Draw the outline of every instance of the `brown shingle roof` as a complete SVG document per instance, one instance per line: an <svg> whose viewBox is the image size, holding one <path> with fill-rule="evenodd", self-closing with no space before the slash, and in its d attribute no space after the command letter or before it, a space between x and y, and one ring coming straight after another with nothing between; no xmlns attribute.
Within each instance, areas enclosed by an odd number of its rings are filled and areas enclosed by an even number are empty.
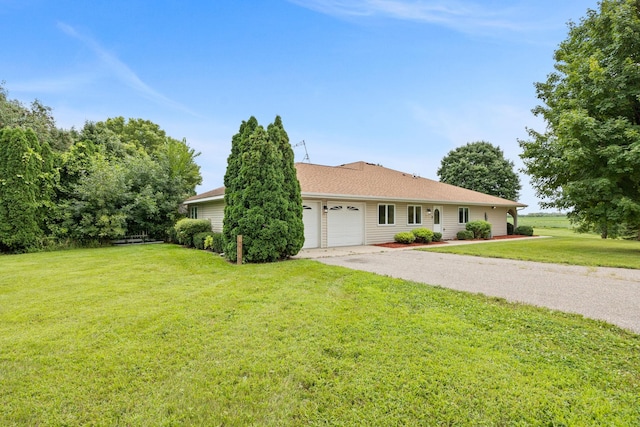
<svg viewBox="0 0 640 427"><path fill-rule="evenodd" d="M225 187L219 187L217 188L209 191L190 197L184 201L187 203L191 201L202 200L200 199L218 198L219 196L223 196L225 191Z"/></svg>
<svg viewBox="0 0 640 427"><path fill-rule="evenodd" d="M418 201L438 203L454 203L484 205L525 207L527 205L512 201L424 178L386 168L377 165L360 161L338 166L329 166L301 163L296 163L297 176L300 183L303 197L317 196L336 197L351 197L365 199ZM224 195L224 186L214 190L191 197L186 202L199 200Z"/></svg>

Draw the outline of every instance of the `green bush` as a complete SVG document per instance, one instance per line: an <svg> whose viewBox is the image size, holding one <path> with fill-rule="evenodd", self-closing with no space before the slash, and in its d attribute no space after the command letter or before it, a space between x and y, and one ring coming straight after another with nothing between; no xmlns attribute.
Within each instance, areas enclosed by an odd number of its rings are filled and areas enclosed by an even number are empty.
<svg viewBox="0 0 640 427"><path fill-rule="evenodd" d="M474 234L472 231L468 230L461 230L457 232L457 239L460 240L473 240L474 238Z"/></svg>
<svg viewBox="0 0 640 427"><path fill-rule="evenodd" d="M507 222L507 235L513 235L514 233L514 227L512 223Z"/></svg>
<svg viewBox="0 0 640 427"><path fill-rule="evenodd" d="M176 227L174 226L168 229L166 233L167 239L166 237L166 242L169 243L178 243L178 241Z"/></svg>
<svg viewBox="0 0 640 427"><path fill-rule="evenodd" d="M211 250L213 246L213 234L209 235L204 239L204 249L207 250Z"/></svg>
<svg viewBox="0 0 640 427"><path fill-rule="evenodd" d="M223 234L218 232L212 232L205 240L205 249L210 249L214 252L219 253L223 253L224 242L223 239Z"/></svg>
<svg viewBox="0 0 640 427"><path fill-rule="evenodd" d="M415 237L415 242L422 243L429 243L433 241L433 239L434 233L430 230L426 228L418 228L411 231L411 232Z"/></svg>
<svg viewBox="0 0 640 427"><path fill-rule="evenodd" d="M191 247L194 247L194 236L198 233L211 231L211 225L209 220L202 220L186 218L183 218L176 223L175 227L177 240L179 244Z"/></svg>
<svg viewBox="0 0 640 427"><path fill-rule="evenodd" d="M491 225L489 222L482 220L478 220L476 221L471 221L466 224L466 230L473 232L473 239L488 239L491 234Z"/></svg>
<svg viewBox="0 0 640 427"><path fill-rule="evenodd" d="M533 227L524 225L523 226L519 226L515 229L514 234L519 235L533 236Z"/></svg>
<svg viewBox="0 0 640 427"><path fill-rule="evenodd" d="M440 242L442 239L442 233L438 232L434 232L433 235L433 242Z"/></svg>
<svg viewBox="0 0 640 427"><path fill-rule="evenodd" d="M202 232L196 233L193 237L193 244L196 249L198 249L202 250L206 249L205 245L205 241L208 237L212 237L214 232L210 231L204 231L206 232Z"/></svg>
<svg viewBox="0 0 640 427"><path fill-rule="evenodd" d="M415 235L413 233L409 232L399 232L401 233L397 233L394 237L395 242L406 244L408 244L413 243L416 239Z"/></svg>

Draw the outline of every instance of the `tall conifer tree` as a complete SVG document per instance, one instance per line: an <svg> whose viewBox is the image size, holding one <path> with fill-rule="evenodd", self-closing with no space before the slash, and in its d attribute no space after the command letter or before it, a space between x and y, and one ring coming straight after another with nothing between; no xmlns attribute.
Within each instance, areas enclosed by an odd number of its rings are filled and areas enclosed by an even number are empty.
<svg viewBox="0 0 640 427"><path fill-rule="evenodd" d="M257 119L253 116L247 121L243 121L237 134L232 137L232 143L231 152L227 161L227 168L224 179L225 193L225 203L223 225L224 251L228 258L235 261L237 257L237 251L236 238L239 233L238 228L238 223L244 209L239 198L241 194L242 187L238 181L238 177L242 161L242 157L248 138L258 125Z"/></svg>
<svg viewBox="0 0 640 427"><path fill-rule="evenodd" d="M42 170L42 158L39 152L39 145L35 133L29 129L25 130L18 128L5 128L0 130L0 249L4 251L20 252L35 246L42 235L42 231L39 225L43 218L38 218L39 208L43 202L37 198L41 195L40 189Z"/></svg>
<svg viewBox="0 0 640 427"><path fill-rule="evenodd" d="M298 252L304 240L303 235L300 192L298 183L293 166L293 154L289 144L288 152L283 144L288 144L288 138L279 118L266 131L252 116L247 122L243 122L238 133L232 139L232 147L225 176L225 213L223 229L226 256L233 261L237 260L237 248L236 239L238 235L243 235L243 260L249 262L270 262L285 258ZM295 183L290 182L293 177Z"/></svg>
<svg viewBox="0 0 640 427"><path fill-rule="evenodd" d="M276 116L273 124L269 125L268 129L269 137L277 146L282 156L282 163L281 168L284 175L284 190L286 198L286 207L283 211L283 215L282 219L288 224L288 235L286 251L286 256L292 256L298 254L304 243L304 227L302 217L302 205L301 190L295 167L293 150L290 144L288 135L285 130L280 116Z"/></svg>

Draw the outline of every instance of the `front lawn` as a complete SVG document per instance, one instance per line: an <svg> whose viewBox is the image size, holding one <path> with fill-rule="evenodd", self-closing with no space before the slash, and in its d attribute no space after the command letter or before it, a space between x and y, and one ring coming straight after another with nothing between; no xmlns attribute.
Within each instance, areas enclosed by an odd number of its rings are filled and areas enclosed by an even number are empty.
<svg viewBox="0 0 640 427"><path fill-rule="evenodd" d="M420 249L438 252L489 257L514 259L532 261L589 266L614 267L640 269L640 241L602 239L596 234L579 234L569 229L553 228L546 229L533 229L536 235L552 237L529 240L507 240L499 242L483 243L455 246L442 245Z"/></svg>
<svg viewBox="0 0 640 427"><path fill-rule="evenodd" d="M640 337L605 323L541 309L301 260L273 264L234 266L209 253L167 245L147 245L0 257L0 425L202 425L211 426L278 425L640 425Z"/></svg>

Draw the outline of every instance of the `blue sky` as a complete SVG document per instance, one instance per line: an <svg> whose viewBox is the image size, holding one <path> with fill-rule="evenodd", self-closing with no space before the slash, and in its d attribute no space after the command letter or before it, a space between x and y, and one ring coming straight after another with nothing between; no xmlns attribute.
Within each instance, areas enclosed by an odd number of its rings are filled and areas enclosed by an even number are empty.
<svg viewBox="0 0 640 427"><path fill-rule="evenodd" d="M472 141L485 140L501 147L508 158L521 168L517 139L527 138L525 127L544 130L544 123L529 111L538 104L533 85L553 70L553 52L567 34L567 21L579 22L589 8L596 9L597 0L334 0L96 1L0 0L0 33L2 40L0 75L11 98L28 103L36 98L52 108L59 128L82 127L86 120L98 121L117 116L151 120L198 151L203 180L198 192L221 186L232 137L242 121L254 115L265 128L279 114L293 144L305 140L311 163L335 165L362 160L434 179L441 160L450 150ZM523 175L520 201L530 205L526 212L540 211L528 177ZM296 161L303 160L303 147L295 147Z"/></svg>

